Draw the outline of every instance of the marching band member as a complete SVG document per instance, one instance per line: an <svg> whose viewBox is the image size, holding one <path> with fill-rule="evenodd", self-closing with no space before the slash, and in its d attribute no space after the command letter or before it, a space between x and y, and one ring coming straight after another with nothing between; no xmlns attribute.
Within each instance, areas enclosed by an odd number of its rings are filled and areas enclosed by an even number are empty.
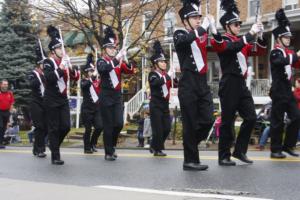
<svg viewBox="0 0 300 200"><path fill-rule="evenodd" d="M50 56L44 60L44 71L46 82L44 97L44 102L46 110L48 131L49 145L51 152L51 158L52 164L57 165L63 165L64 163L60 156L60 146L70 129L70 112L68 96L67 97L68 83L67 85L69 79L76 81L78 80L80 75L79 71L71 66L69 57L65 55L63 44L58 29L50 25L47 29L47 32L51 40L48 46L50 51Z"/></svg>
<svg viewBox="0 0 300 200"><path fill-rule="evenodd" d="M46 82L43 70L43 63L46 58L45 55L46 55L40 44L36 48L36 57L37 57L35 69L30 73L29 78L31 89L32 90L31 94L32 100L30 104L30 109L32 121L34 127L34 135L33 154L36 156L41 158L46 157L45 150L45 138L47 134L47 124L45 106L43 102L44 95L45 91L45 86Z"/></svg>
<svg viewBox="0 0 300 200"><path fill-rule="evenodd" d="M207 170L209 166L200 164L198 144L207 137L210 130L213 124L213 103L211 91L207 83L207 76L206 74L208 70L207 59L207 47L208 36L207 31L209 27L214 37L218 42L222 40L221 35L216 31L214 16L208 15L202 19L203 21L201 25L201 17L202 17L199 0L185 0L182 7L179 12L180 17L185 28L184 30L179 29L174 32L174 42L176 51L178 55L182 75L179 81L178 90L178 94L183 123L183 135L184 157L183 170Z"/></svg>
<svg viewBox="0 0 300 200"><path fill-rule="evenodd" d="M103 128L102 118L101 116L99 100L100 86L100 80L94 75L95 69L93 57L93 54L89 54L87 58L87 62L83 70L83 78L81 81L81 88L83 97L83 101L81 105L81 119L85 127L85 132L83 137L84 145L84 153L90 154L97 151L96 148L97 141L100 135ZM91 137L92 127L94 127L94 131Z"/></svg>
<svg viewBox="0 0 300 200"><path fill-rule="evenodd" d="M261 22L258 22L253 25L249 33L241 37L237 36L240 32L242 22L239 17L239 11L234 0L222 0L221 7L226 13L219 19L226 33L222 36L223 40L221 43L215 40L212 41L212 45L217 52L220 60L222 76L219 86L219 94L222 112L221 114L222 122L220 129L219 148L219 165L226 166L233 166L237 164L231 160L231 149L234 139L234 134L231 127L234 125L236 112L238 111L243 120L236 142L234 151L232 156L246 163L252 164L254 162L246 156L251 133L256 121L256 116L254 102L251 93L247 87L245 79L247 76L247 57L252 56L267 55L266 46L267 42L262 38L263 26ZM253 52L254 43L255 36L259 36L257 44L257 50Z"/></svg>
<svg viewBox="0 0 300 200"><path fill-rule="evenodd" d="M121 88L121 77L122 73L129 74L134 74L134 66L131 64L127 64L124 60L126 56L126 49L121 49L120 52L117 52L117 40L116 36L111 27L107 27L105 30L105 36L102 42L103 52L104 52L102 57L98 59L97 64L97 68L98 72L101 77L101 92L99 96L104 131L103 135L105 151L105 160L112 161L116 160L117 156L115 152L115 148L117 144L118 137L123 127L124 120L123 117L123 106Z"/></svg>
<svg viewBox="0 0 300 200"><path fill-rule="evenodd" d="M169 107L169 103L171 83L171 79L167 72L167 65L165 56L163 50L159 41L155 41L153 48L154 52L151 58L152 63L155 71L150 72L148 80L150 87L150 114L152 133L152 139L150 149L151 153L154 153L154 156L167 156L162 150L164 150L164 144L170 132L171 128L170 114Z"/></svg>
<svg viewBox="0 0 300 200"><path fill-rule="evenodd" d="M292 91L292 67L300 69L300 51L295 52L289 49L291 42L292 34L290 30L290 23L285 14L283 9L279 9L276 13L275 17L278 22L278 26L273 30L273 34L276 40L275 46L270 55L271 70L272 76L272 84L270 92L270 95L272 99L271 120L270 132L271 138L271 158L277 158L281 159L287 156L281 152L283 151L292 156L298 157L299 155L294 151L297 141L298 132L300 125L300 112L297 106L297 103ZM284 116L286 112L290 122L286 128L284 142L283 140Z"/></svg>

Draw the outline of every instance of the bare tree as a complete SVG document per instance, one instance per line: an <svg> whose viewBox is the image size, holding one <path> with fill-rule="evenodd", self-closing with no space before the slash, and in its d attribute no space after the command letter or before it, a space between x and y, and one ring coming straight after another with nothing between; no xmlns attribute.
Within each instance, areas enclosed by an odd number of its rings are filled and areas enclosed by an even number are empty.
<svg viewBox="0 0 300 200"><path fill-rule="evenodd" d="M84 34L88 45L93 51L95 50L93 45L96 41L97 46L101 47L101 40L103 33L104 26L112 26L118 34L118 38L120 42L120 48L126 44L122 44L124 37L124 29L126 25L125 21L130 22L129 32L134 35L129 45L126 46L128 50L137 47L135 52L130 58L137 56L141 51L145 49L150 41L164 35L164 31L162 31L160 26L165 14L170 9L176 6L179 1L169 0L155 0L151 1L147 0L43 0L43 2L39 4L34 4L33 7L52 17L57 20L70 25ZM151 11L151 16L148 20L147 27L146 25L142 31L141 28L142 19L146 11ZM137 27L140 27L137 31ZM91 33L92 37L89 36Z"/></svg>

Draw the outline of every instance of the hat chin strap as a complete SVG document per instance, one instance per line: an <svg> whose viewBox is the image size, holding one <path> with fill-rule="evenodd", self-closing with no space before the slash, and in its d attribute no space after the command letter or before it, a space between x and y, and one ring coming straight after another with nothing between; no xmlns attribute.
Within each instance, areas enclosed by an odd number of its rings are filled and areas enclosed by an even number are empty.
<svg viewBox="0 0 300 200"><path fill-rule="evenodd" d="M188 16L186 19L190 28L192 29L190 30L194 30L190 23L189 18Z"/></svg>
<svg viewBox="0 0 300 200"><path fill-rule="evenodd" d="M279 37L280 40L282 45L286 48L290 47L286 45L285 45L282 39L282 37Z"/></svg>
<svg viewBox="0 0 300 200"><path fill-rule="evenodd" d="M231 24L228 24L227 26L230 33L232 35L236 36L236 33L235 35L229 25Z"/></svg>
<svg viewBox="0 0 300 200"><path fill-rule="evenodd" d="M56 55L57 58L62 59L62 57L57 54L55 50L56 49L53 50L55 55Z"/></svg>

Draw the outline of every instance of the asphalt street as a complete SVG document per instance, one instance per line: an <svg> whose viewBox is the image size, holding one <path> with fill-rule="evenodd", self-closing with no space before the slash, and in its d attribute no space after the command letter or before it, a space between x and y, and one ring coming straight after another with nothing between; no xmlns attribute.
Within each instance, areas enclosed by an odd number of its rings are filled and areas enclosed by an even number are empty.
<svg viewBox="0 0 300 200"><path fill-rule="evenodd" d="M200 172L182 171L182 164L183 160L182 151L166 151L169 155L165 158L154 158L145 150L118 150L119 159L114 162L105 161L103 157L103 150L100 149L98 153L91 155L84 155L81 149L75 148L62 149L62 158L66 164L62 166L55 166L50 164L49 151L46 159L38 159L31 154L31 148L24 148L11 147L0 151L0 195L6 199L21 200L45 197L44 199L82 199L87 197L103 199L146 199L168 200L173 199L238 199L242 200L261 199L295 200L300 198L300 191L299 187L300 179L300 158L288 158L284 160L269 159L269 152L249 152L248 155L256 162L252 165L245 165L238 161L238 165L234 167L222 167L217 165L217 151L200 151L201 163L209 165L209 170ZM44 195L48 193L57 197ZM66 195L71 198L62 198Z"/></svg>

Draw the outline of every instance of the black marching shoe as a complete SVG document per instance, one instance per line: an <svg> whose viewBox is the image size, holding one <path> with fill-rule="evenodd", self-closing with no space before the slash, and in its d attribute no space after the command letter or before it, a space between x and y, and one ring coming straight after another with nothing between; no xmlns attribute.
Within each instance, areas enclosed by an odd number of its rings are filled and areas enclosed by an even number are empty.
<svg viewBox="0 0 300 200"><path fill-rule="evenodd" d="M32 152L34 156L37 156L38 155L38 151L34 149L33 150Z"/></svg>
<svg viewBox="0 0 300 200"><path fill-rule="evenodd" d="M154 154L154 156L158 156L163 157L167 156L167 154L162 152L163 151L155 151Z"/></svg>
<svg viewBox="0 0 300 200"><path fill-rule="evenodd" d="M251 164L254 162L248 158L247 155L246 155L243 153L235 153L235 151L232 155L233 157L245 163Z"/></svg>
<svg viewBox="0 0 300 200"><path fill-rule="evenodd" d="M91 150L94 152L98 152L95 145L92 145Z"/></svg>
<svg viewBox="0 0 300 200"><path fill-rule="evenodd" d="M150 146L149 151L152 155L154 153L154 149L151 147Z"/></svg>
<svg viewBox="0 0 300 200"><path fill-rule="evenodd" d="M291 156L295 157L299 157L299 153L298 155L292 148L284 147L283 146L283 151L287 153Z"/></svg>
<svg viewBox="0 0 300 200"><path fill-rule="evenodd" d="M272 152L270 156L272 158L278 159L282 159L286 158L286 155L284 154L280 151L281 152Z"/></svg>
<svg viewBox="0 0 300 200"><path fill-rule="evenodd" d="M54 165L64 165L64 161L60 159L60 154L59 153L57 154L53 154L52 152L51 157L51 163Z"/></svg>
<svg viewBox="0 0 300 200"><path fill-rule="evenodd" d="M39 158L45 158L47 155L43 152L39 152L39 154L38 152L36 156Z"/></svg>
<svg viewBox="0 0 300 200"><path fill-rule="evenodd" d="M206 165L202 165L199 163L188 163L184 162L183 165L183 170L192 171L203 171L208 169L208 166Z"/></svg>
<svg viewBox="0 0 300 200"><path fill-rule="evenodd" d="M62 160L52 160L52 164L55 165L64 165L64 161Z"/></svg>
<svg viewBox="0 0 300 200"><path fill-rule="evenodd" d="M105 160L110 161L114 161L117 159L112 155L110 155L106 154L105 156Z"/></svg>
<svg viewBox="0 0 300 200"><path fill-rule="evenodd" d="M220 166L234 166L237 164L229 158L226 158L218 161Z"/></svg>
<svg viewBox="0 0 300 200"><path fill-rule="evenodd" d="M93 153L92 149L85 149L84 152L84 154L93 154Z"/></svg>
<svg viewBox="0 0 300 200"><path fill-rule="evenodd" d="M118 156L114 151L113 156L115 159L119 157Z"/></svg>

